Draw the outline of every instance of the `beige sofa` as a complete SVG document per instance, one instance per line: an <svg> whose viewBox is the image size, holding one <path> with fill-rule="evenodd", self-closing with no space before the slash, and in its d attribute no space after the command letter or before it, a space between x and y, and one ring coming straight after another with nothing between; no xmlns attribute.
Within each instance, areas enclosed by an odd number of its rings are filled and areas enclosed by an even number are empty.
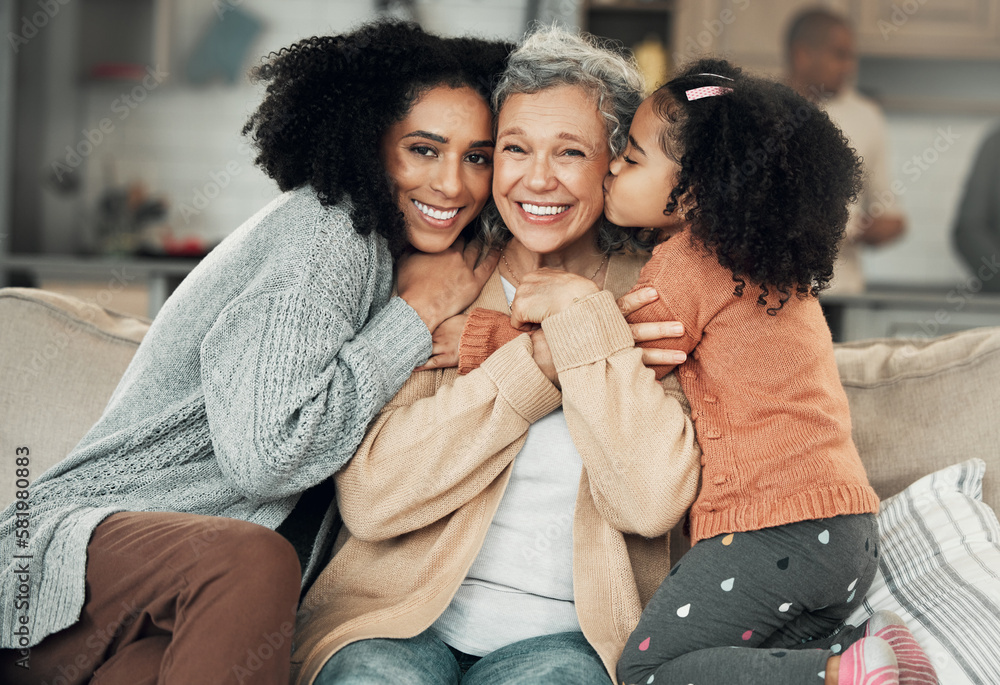
<svg viewBox="0 0 1000 685"><path fill-rule="evenodd" d="M981 500L997 511L1000 507L1000 328L971 330L935 340L875 340L839 345L837 355L842 381L851 403L854 437L875 488L883 499L900 492L919 478L974 457L986 462ZM64 456L96 420L147 329L150 322L108 311L98 306L43 291L11 288L0 291L0 504L9 504L17 488L14 458L18 452L30 455L29 482ZM975 559L978 566L994 564L993 551L1000 551L988 508L976 501L978 469L952 470L958 494L987 528L980 550L987 560ZM1000 682L1000 662L979 667L962 664L965 657L928 640L926 646L939 669L960 666L970 682ZM984 597L1000 606L1000 561L993 567L995 586L973 578L971 591L980 605ZM933 636L956 628L936 625L925 609L904 604L903 611ZM935 485L927 480L909 504L896 497L900 511L934 503ZM885 540L885 558L907 552L916 543ZM991 625L976 630L985 633L1000 661L1000 626L993 641ZM886 586L892 595L896 579L885 577ZM944 683L964 683L958 672ZM882 536L896 523L885 520ZM949 531L940 530L946 541L954 537Z"/></svg>

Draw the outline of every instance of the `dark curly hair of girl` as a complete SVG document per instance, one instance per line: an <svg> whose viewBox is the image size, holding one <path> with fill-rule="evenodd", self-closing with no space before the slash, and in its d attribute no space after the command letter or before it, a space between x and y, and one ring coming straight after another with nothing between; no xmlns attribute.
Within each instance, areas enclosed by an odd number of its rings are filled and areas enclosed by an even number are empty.
<svg viewBox="0 0 1000 685"><path fill-rule="evenodd" d="M856 199L861 183L861 163L838 127L819 108L782 84L746 75L737 67L717 58L698 60L653 94L653 108L667 124L661 144L664 151L681 166L678 182L670 195L665 215L683 207L694 237L717 256L718 262L733 273L736 295L741 297L747 281L760 287L757 303L765 307L772 287L779 295L777 306L768 306L768 314L777 314L794 292L799 296L815 295L828 286L848 217L848 205ZM732 89L724 94L687 101L686 91L708 86Z"/></svg>
<svg viewBox="0 0 1000 685"><path fill-rule="evenodd" d="M471 38L442 38L424 32L416 23L382 20L365 25L346 35L309 37L269 55L250 72L252 80L267 83L265 99L243 127L243 135L249 135L257 151L255 162L285 191L311 184L324 207L336 204L347 198L351 201L350 215L357 233L368 236L373 230L387 239L392 254L399 255L407 245L404 216L395 203L395 194L380 155L379 144L388 127L404 118L420 95L434 86L469 87L481 94L488 105L494 83L514 45Z"/></svg>

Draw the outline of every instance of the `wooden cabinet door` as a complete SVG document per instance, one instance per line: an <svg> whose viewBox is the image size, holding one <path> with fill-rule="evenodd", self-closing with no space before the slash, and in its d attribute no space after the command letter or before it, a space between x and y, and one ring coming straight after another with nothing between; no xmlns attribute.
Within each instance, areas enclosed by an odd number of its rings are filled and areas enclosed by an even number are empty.
<svg viewBox="0 0 1000 685"><path fill-rule="evenodd" d="M851 14L856 27L860 53L869 55L941 57L946 58L981 58L1000 57L1000 0L852 0Z"/></svg>

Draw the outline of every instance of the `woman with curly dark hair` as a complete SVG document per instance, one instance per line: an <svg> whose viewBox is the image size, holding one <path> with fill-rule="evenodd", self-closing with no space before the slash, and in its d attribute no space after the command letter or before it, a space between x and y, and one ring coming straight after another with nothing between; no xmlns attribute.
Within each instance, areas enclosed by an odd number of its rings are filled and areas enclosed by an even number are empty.
<svg viewBox="0 0 1000 685"><path fill-rule="evenodd" d="M658 343L689 354L678 370L703 452L700 491L687 516L693 547L674 567L646 607L618 662L618 680L627 683L666 682L893 684L928 673L929 662L895 615L878 615L864 626L844 631L843 621L861 606L878 564L877 499L852 441L848 401L840 383L831 340L816 294L827 285L847 218L847 206L859 189L859 162L843 136L825 114L785 86L749 76L722 60L701 60L644 100L632 122L627 150L612 165L606 188L605 213L616 224L647 228L666 237L642 271L637 288L652 287L659 298L629 317L630 323L676 319L685 325L682 339ZM541 322L596 290L591 281L538 271L524 280L512 307L512 323Z"/></svg>
<svg viewBox="0 0 1000 685"><path fill-rule="evenodd" d="M329 553L336 512L328 479L351 458L370 421L432 351L432 330L473 301L497 263L495 257L476 267L478 248L453 245L488 201L492 174L493 123L488 101L493 76L501 70L510 48L498 42L431 37L414 24L386 22L367 25L350 34L309 38L270 55L254 74L268 86L265 99L244 128L258 148L257 161L285 192L227 238L183 282L155 319L101 418L67 458L32 483L30 536L23 535L25 503L7 508L0 520L0 541L6 568L0 588L0 681L7 683L287 683L294 613L299 594ZM392 296L394 259L402 253L396 281L398 296Z"/></svg>

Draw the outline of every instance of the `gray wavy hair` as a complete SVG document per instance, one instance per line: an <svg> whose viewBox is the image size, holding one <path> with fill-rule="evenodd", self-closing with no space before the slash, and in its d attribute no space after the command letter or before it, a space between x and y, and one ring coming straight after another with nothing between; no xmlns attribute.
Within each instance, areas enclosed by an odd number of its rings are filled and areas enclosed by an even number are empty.
<svg viewBox="0 0 1000 685"><path fill-rule="evenodd" d="M622 53L615 43L553 25L535 27L511 55L494 91L492 101L494 111L499 112L510 96L517 94L531 94L562 85L580 86L594 95L598 109L605 119L609 151L614 158L625 149L629 127L636 110L643 99L644 80L633 58ZM649 249L649 244L635 231L628 231L604 219L599 232L598 245L603 253ZM481 219L481 235L485 250L505 245L512 237L494 203L490 202L484 210Z"/></svg>

